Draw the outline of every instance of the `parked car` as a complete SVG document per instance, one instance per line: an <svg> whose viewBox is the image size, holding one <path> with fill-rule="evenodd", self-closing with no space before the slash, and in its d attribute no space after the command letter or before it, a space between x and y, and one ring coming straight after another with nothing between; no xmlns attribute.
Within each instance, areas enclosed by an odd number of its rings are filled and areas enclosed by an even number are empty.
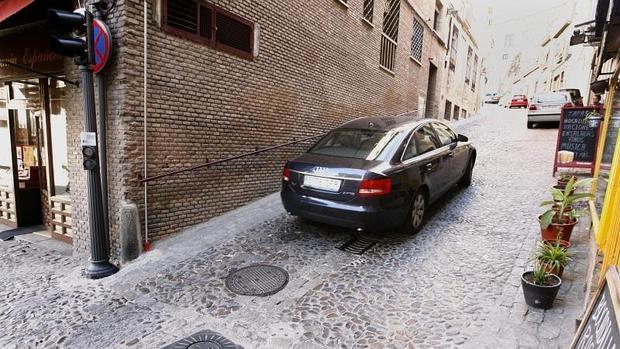
<svg viewBox="0 0 620 349"><path fill-rule="evenodd" d="M527 108L528 104L527 96L521 94L519 95L513 95L513 96L510 103L510 108Z"/></svg>
<svg viewBox="0 0 620 349"><path fill-rule="evenodd" d="M286 164L283 171L281 197L284 207L290 214L333 225L376 232L402 230L415 233L422 227L427 207L456 184L470 185L476 157L476 150L467 137L457 134L442 122L430 119L415 120L397 117L367 117L351 121L329 132L305 153Z"/></svg>
<svg viewBox="0 0 620 349"><path fill-rule="evenodd" d="M567 92L571 95L571 99L575 106L583 106L583 98L581 94L579 89L573 88L564 88L562 89L554 90L554 92Z"/></svg>
<svg viewBox="0 0 620 349"><path fill-rule="evenodd" d="M488 93L485 95L484 102L484 103L488 103L495 104L499 103L500 96L496 93Z"/></svg>
<svg viewBox="0 0 620 349"><path fill-rule="evenodd" d="M575 106L569 92L542 92L534 94L530 103L528 111L527 127L532 128L535 123L550 122L559 122L561 110L564 107L571 107Z"/></svg>

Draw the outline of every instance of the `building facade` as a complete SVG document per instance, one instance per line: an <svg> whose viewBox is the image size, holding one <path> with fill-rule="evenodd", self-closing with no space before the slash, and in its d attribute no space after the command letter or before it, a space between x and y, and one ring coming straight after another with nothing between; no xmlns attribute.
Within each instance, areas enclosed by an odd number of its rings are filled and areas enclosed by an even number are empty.
<svg viewBox="0 0 620 349"><path fill-rule="evenodd" d="M138 204L142 228L154 241L278 190L283 163L308 147L309 141L148 182L146 194L141 179L317 135L352 118L371 115L391 115L408 113L415 117L442 117L451 79L443 61L448 53L449 5L442 2L398 0L325 0L281 2L248 0L238 1L152 0L144 1L118 0L105 16L114 40L112 58L103 72L105 83L110 242L113 258L120 253L121 207L129 201ZM23 1L24 6L11 13L0 14L0 130L3 134L0 193L3 223L19 226L42 223L56 237L72 243L77 253L88 251L87 191L78 138L84 126L80 89L71 83L77 80L77 70L70 59L53 54L45 43L21 38L48 37L50 29L45 20L48 3ZM470 95L462 101L456 94L450 98L470 114L477 110ZM474 76L481 70L472 53L469 68ZM76 4L68 1L53 6L72 10ZM467 92L475 91L472 74ZM27 47L13 44L21 40ZM146 38L146 68L144 48Z"/></svg>

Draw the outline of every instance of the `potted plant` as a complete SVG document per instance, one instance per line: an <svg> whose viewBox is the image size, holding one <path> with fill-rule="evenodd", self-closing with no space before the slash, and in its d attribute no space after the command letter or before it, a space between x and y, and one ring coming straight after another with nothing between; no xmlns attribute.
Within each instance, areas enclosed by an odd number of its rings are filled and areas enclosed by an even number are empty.
<svg viewBox="0 0 620 349"><path fill-rule="evenodd" d="M561 240L540 242L533 258L536 262L540 264L546 272L562 277L564 268L571 260L572 253L562 244Z"/></svg>
<svg viewBox="0 0 620 349"><path fill-rule="evenodd" d="M536 263L533 270L523 273L521 279L524 296L527 305L537 308L548 309L552 306L562 282L560 277L556 275L548 273L540 263Z"/></svg>
<svg viewBox="0 0 620 349"><path fill-rule="evenodd" d="M588 125L591 128L595 128L599 127L602 119L602 115L597 111L595 110L587 113L584 119L584 120Z"/></svg>
<svg viewBox="0 0 620 349"><path fill-rule="evenodd" d="M567 183L572 179L574 179L576 182L577 178L573 175L564 174L566 175L562 175L557 178L557 183L554 187L559 189L563 189L565 188Z"/></svg>
<svg viewBox="0 0 620 349"><path fill-rule="evenodd" d="M589 178L575 181L575 178L571 178L563 190L555 188L551 188L552 200L541 202L541 206L551 206L551 208L538 217L540 223L542 240L558 240L570 241L570 236L579 216L584 215L586 211L582 210L577 210L572 207L573 203L580 200L588 199L594 196L590 193L575 193L574 189L588 184L593 180Z"/></svg>

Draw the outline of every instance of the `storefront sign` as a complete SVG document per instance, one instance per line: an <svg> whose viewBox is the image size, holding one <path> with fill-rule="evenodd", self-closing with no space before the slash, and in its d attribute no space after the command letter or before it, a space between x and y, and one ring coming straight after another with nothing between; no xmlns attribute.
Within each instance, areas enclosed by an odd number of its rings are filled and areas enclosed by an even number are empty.
<svg viewBox="0 0 620 349"><path fill-rule="evenodd" d="M49 33L41 31L29 31L13 35L0 37L0 78L22 76L32 74L22 69L8 64L2 63L4 61L24 66L34 70L51 73L62 71L64 57L50 50L49 45Z"/></svg>
<svg viewBox="0 0 620 349"><path fill-rule="evenodd" d="M620 279L617 268L615 266L608 269L605 280L598 290L596 295L591 301L572 342L570 349L581 349L616 348L620 346L620 329L618 326L618 322L620 295Z"/></svg>
<svg viewBox="0 0 620 349"><path fill-rule="evenodd" d="M590 168L593 172L598 137L599 127L591 127L588 123L587 116L594 112L602 114L603 110L593 107L578 107L576 108L562 108L556 150L553 172L554 176L558 168Z"/></svg>

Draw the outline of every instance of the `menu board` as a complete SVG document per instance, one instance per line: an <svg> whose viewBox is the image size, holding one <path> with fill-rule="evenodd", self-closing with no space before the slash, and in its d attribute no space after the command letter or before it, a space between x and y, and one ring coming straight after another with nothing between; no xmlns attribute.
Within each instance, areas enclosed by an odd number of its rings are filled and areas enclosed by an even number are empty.
<svg viewBox="0 0 620 349"><path fill-rule="evenodd" d="M616 348L620 346L620 330L618 326L618 310L620 278L616 267L610 267L607 272L605 280L598 290L595 296L591 301L579 327L574 337L570 348L581 349Z"/></svg>
<svg viewBox="0 0 620 349"><path fill-rule="evenodd" d="M560 121L554 166L554 175L558 167L575 168L589 168L593 171L598 137L599 127L590 127L586 119L589 114L596 112L602 115L602 109L594 107L578 107L574 108L563 108ZM560 153L567 153L571 153L569 161L564 160Z"/></svg>

